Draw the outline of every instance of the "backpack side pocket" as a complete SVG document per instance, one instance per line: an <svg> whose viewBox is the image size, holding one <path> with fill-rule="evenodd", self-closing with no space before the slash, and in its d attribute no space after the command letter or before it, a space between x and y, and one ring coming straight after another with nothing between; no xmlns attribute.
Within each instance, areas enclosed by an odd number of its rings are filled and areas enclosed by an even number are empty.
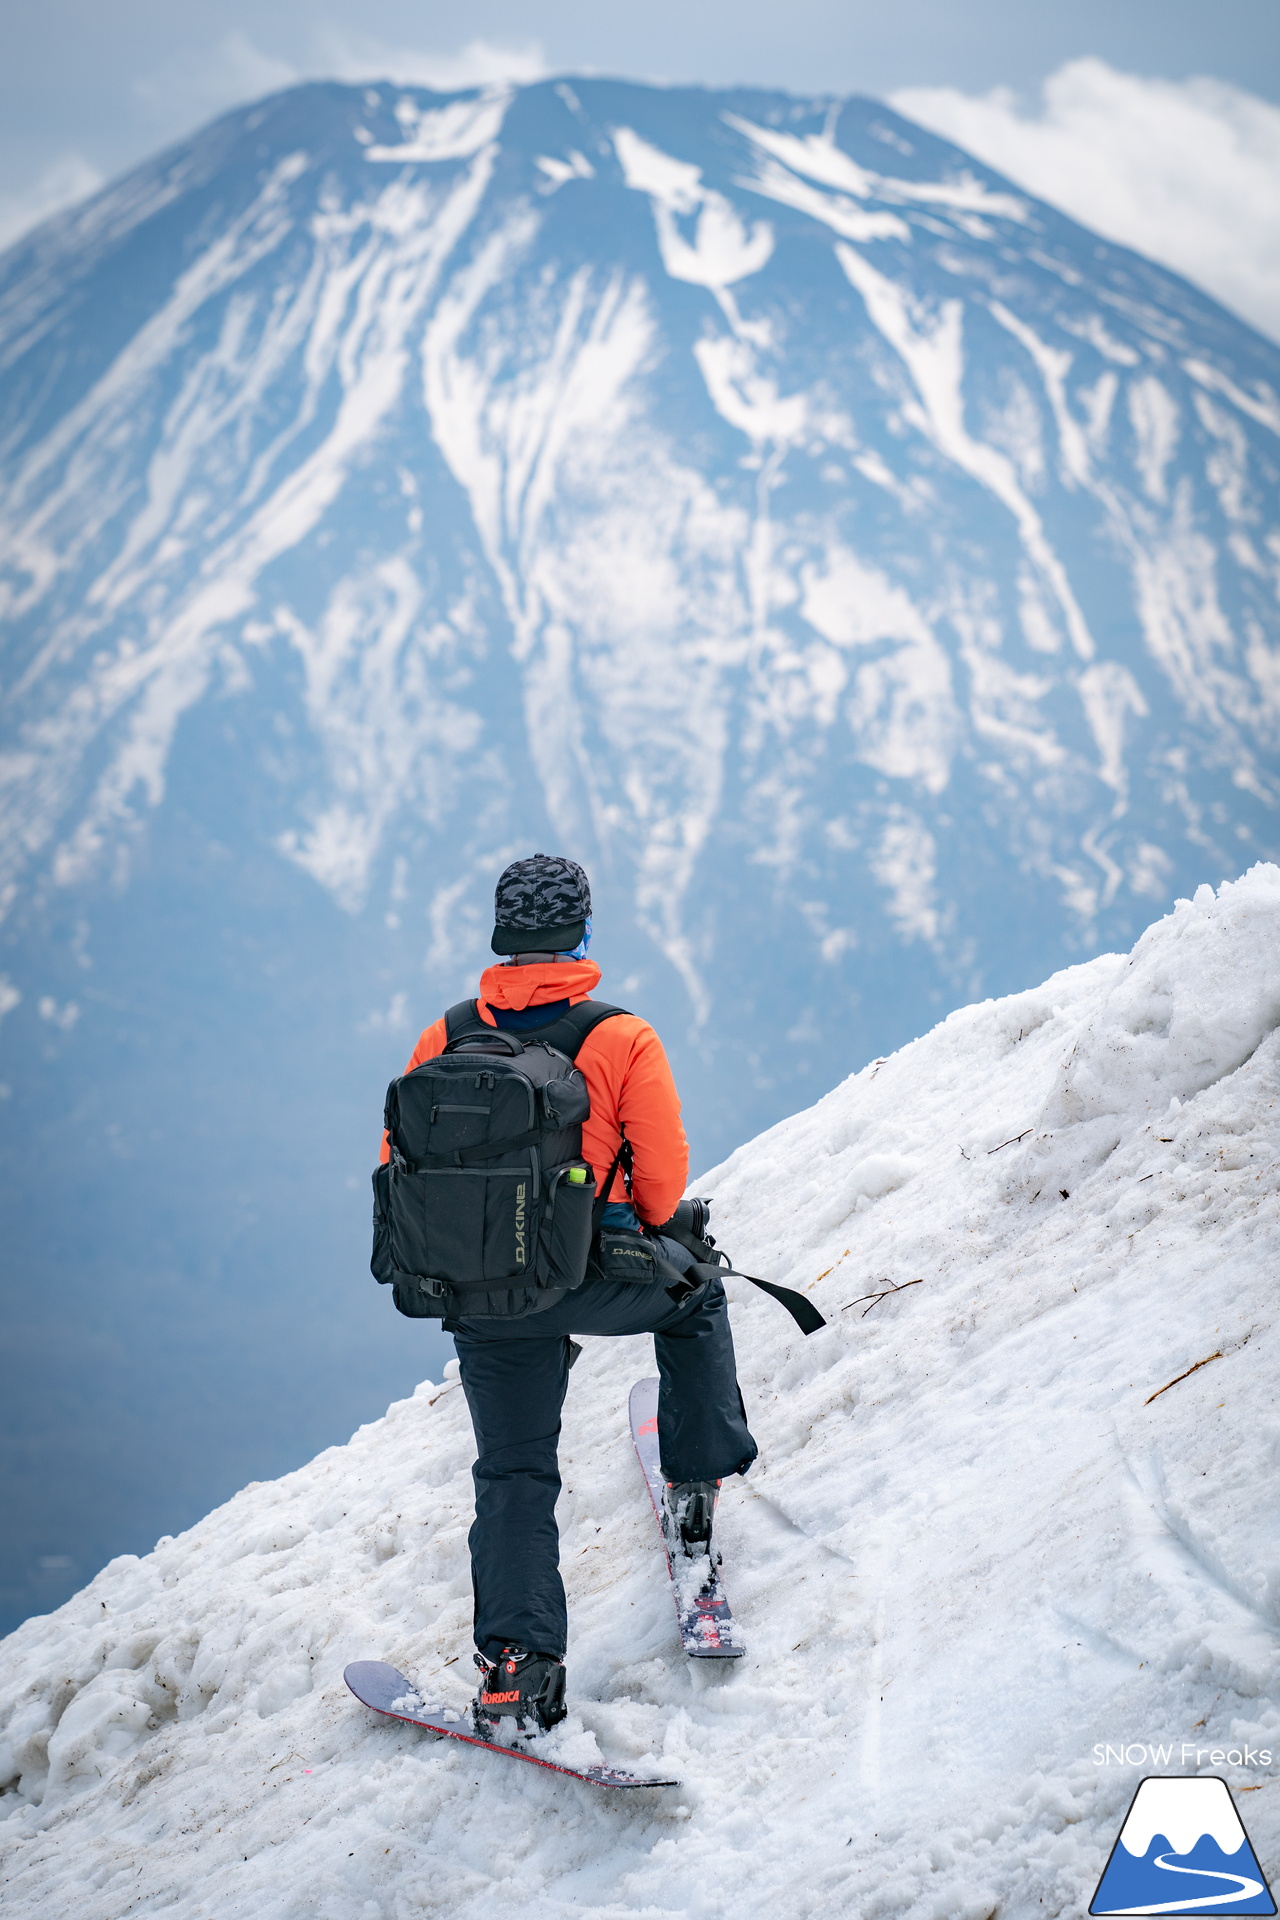
<svg viewBox="0 0 1280 1920"><path fill-rule="evenodd" d="M592 1214L596 1194L594 1174L580 1162L552 1169L547 1177L539 1233L538 1281L542 1288L573 1290L586 1278L592 1239ZM575 1181L570 1176L575 1173L586 1176Z"/></svg>
<svg viewBox="0 0 1280 1920"><path fill-rule="evenodd" d="M391 1252L390 1207L390 1166L384 1163L376 1169L372 1177L373 1193L373 1249L369 1269L380 1284L391 1284L393 1304L402 1315L414 1318L442 1318L445 1311L441 1289L429 1294L416 1276L403 1273L395 1267Z"/></svg>
<svg viewBox="0 0 1280 1920"><path fill-rule="evenodd" d="M390 1173L389 1165L381 1164L372 1175L373 1195L373 1247L369 1270L380 1284L391 1284L395 1276L390 1247L390 1227L388 1214Z"/></svg>

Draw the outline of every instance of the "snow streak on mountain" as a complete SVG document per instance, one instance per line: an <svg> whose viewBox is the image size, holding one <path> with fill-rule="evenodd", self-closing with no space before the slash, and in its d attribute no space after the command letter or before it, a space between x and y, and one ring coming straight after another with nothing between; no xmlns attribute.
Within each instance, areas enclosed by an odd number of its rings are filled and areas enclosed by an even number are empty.
<svg viewBox="0 0 1280 1920"><path fill-rule="evenodd" d="M17 246L0 263L0 604L4 625L0 814L0 1076L11 1097L5 1216L40 1318L53 1285L93 1284L64 1322L114 1340L98 1303L132 1287L211 1341L206 1372L224 1382L306 1338L360 1276L364 1178L382 1088L424 1022L475 984L497 868L538 847L574 854L592 873L604 992L656 1019L674 1053L697 1152L705 1162L972 994L1010 989L1100 945L1124 944L1175 896L1278 849L1280 352L1173 276L1091 235L880 104L574 81L446 96L397 87L306 86L229 116ZM257 1322L235 1362L213 1323L235 1286ZM71 1142L79 1158L52 1198L43 1169Z"/></svg>
<svg viewBox="0 0 1280 1920"><path fill-rule="evenodd" d="M627 1389L654 1366L649 1340L589 1340L569 1382L558 1515L570 1613L565 1757L679 1777L679 1790L617 1797L373 1717L342 1686L348 1660L385 1657L456 1709L469 1698L471 1437L456 1366L290 1477L255 1486L141 1559L123 1555L52 1617L30 1621L0 1647L0 1867L8 1919L245 1916L258 1920L549 1920L570 1915L1016 1920L1085 1914L1141 1774L1213 1772L1231 1783L1266 1875L1280 1865L1280 1572L1275 1543L1277 1260L1280 1256L1280 871L1270 865L1183 903L1125 955L1103 955L1010 998L969 1007L740 1150L701 1182L723 1242L748 1269L806 1289L829 1323L810 1339L745 1283L729 1281L744 1400L762 1455L747 1477L726 1482L716 1523L747 1655L714 1674L682 1655L650 1504L626 1426ZM1155 1825L1138 1813L1127 1841L1239 1845L1228 1815L1171 1819L1167 1799Z"/></svg>

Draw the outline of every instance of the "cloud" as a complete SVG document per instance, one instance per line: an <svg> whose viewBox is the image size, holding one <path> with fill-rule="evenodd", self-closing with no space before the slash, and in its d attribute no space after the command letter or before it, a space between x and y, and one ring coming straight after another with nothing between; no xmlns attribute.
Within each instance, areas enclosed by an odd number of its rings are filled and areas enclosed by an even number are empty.
<svg viewBox="0 0 1280 1920"><path fill-rule="evenodd" d="M504 81L526 83L544 78L548 70L541 45L535 41L519 45L504 45L476 38L454 53L393 46L367 36L351 36L334 29L324 29L317 36L318 59L309 62L309 71L348 82L388 79L403 84L422 86L444 91Z"/></svg>
<svg viewBox="0 0 1280 1920"><path fill-rule="evenodd" d="M383 80L446 91L507 81L524 82L543 78L547 70L541 47L535 43L511 46L476 38L452 52L394 45L369 35L352 35L337 27L317 26L289 61L263 49L239 28L222 36L212 48L191 49L133 84L136 95L151 105L180 101L185 115L194 120L313 79L356 83Z"/></svg>
<svg viewBox="0 0 1280 1920"><path fill-rule="evenodd" d="M259 96L281 90L296 83L302 77L296 65L264 52L253 43L248 35L237 29L222 38L207 69L209 95L219 102Z"/></svg>
<svg viewBox="0 0 1280 1920"><path fill-rule="evenodd" d="M152 108L178 106L184 115L202 115L277 91L297 83L304 76L298 66L263 51L238 28L225 34L211 46L188 47L153 70L136 76L131 84L134 97Z"/></svg>
<svg viewBox="0 0 1280 1920"><path fill-rule="evenodd" d="M222 107L263 96L311 78L356 83L382 79L445 91L504 81L528 82L542 78L548 70L540 44L506 45L475 37L453 52L392 44L370 35L351 34L333 26L318 26L292 61L263 50L239 28L224 35L212 50L190 54L181 64L137 83L136 91L149 99L180 84L195 102Z"/></svg>
<svg viewBox="0 0 1280 1920"><path fill-rule="evenodd" d="M961 146L1094 230L1177 270L1274 339L1280 339L1280 108L1232 85L1204 78L1177 83L1120 73L1097 58L1068 62L1044 83L1039 111L1025 111L1006 88L976 97L952 88L906 88L889 95L895 109Z"/></svg>
<svg viewBox="0 0 1280 1920"><path fill-rule="evenodd" d="M48 166L35 180L25 187L0 193L0 250L8 248L27 230L42 220L97 191L105 183L102 173L76 152L69 152Z"/></svg>

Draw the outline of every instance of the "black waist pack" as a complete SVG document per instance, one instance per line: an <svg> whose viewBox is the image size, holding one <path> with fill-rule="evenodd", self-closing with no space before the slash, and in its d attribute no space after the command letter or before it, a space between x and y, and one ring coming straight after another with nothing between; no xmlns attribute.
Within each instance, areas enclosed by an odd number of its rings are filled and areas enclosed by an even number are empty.
<svg viewBox="0 0 1280 1920"><path fill-rule="evenodd" d="M451 1008L446 1016L447 1042L443 1053L390 1083L384 1114L391 1159L374 1173L373 1275L391 1287L395 1306L409 1317L521 1316L550 1306L585 1279L593 1236L596 1195L593 1171L582 1159L582 1123L591 1113L586 1081L573 1062L589 1031L624 1009L586 1000L542 1028L518 1034L486 1026L473 999Z"/></svg>
<svg viewBox="0 0 1280 1920"><path fill-rule="evenodd" d="M590 1277L642 1285L682 1286L684 1279L683 1268L674 1266L651 1237L635 1230L601 1227L592 1248L588 1271Z"/></svg>

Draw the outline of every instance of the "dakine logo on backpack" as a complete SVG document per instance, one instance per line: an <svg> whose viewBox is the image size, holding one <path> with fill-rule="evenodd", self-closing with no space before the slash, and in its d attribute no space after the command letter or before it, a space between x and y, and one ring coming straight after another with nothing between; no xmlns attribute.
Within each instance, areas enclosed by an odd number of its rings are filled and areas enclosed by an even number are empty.
<svg viewBox="0 0 1280 1920"><path fill-rule="evenodd" d="M515 1221L516 1265L523 1269L527 1264L526 1225L526 1199L527 1187L524 1182L518 1182L515 1191Z"/></svg>
<svg viewBox="0 0 1280 1920"><path fill-rule="evenodd" d="M1088 1910L1091 1916L1236 1914L1248 1916L1274 1916L1278 1911L1226 1783L1217 1776L1146 1777L1139 1785Z"/></svg>
<svg viewBox="0 0 1280 1920"><path fill-rule="evenodd" d="M583 1039L601 1022L625 1010L583 1001L543 1028L518 1034L486 1026L473 999L448 1010L444 1052L390 1083L384 1112L391 1160L374 1174L374 1276L392 1287L396 1307L412 1317L450 1318L465 1314L522 1315L550 1305L583 1281L600 1210L591 1171L582 1165L582 1123L591 1113L586 1081L574 1063Z"/></svg>

